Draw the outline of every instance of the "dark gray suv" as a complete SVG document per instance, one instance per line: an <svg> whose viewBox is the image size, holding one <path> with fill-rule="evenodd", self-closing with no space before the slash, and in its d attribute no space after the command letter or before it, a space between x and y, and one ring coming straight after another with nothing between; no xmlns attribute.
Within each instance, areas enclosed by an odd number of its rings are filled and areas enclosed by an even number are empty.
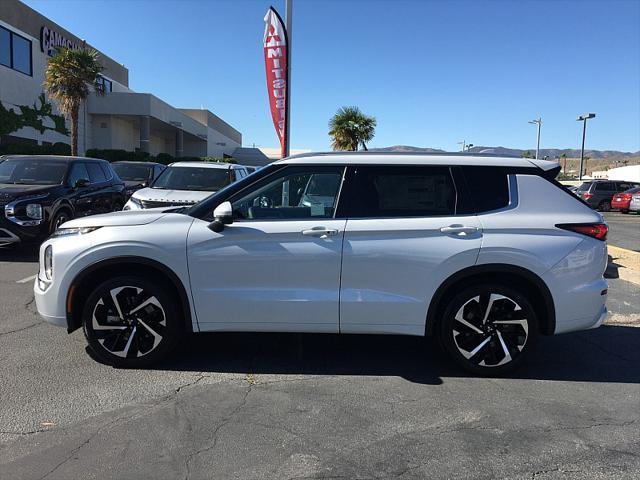
<svg viewBox="0 0 640 480"><path fill-rule="evenodd" d="M640 186L638 182L634 182L611 180L593 180L581 184L578 188L575 193L578 196L593 208L602 211L611 211L611 201L614 194L636 187Z"/></svg>

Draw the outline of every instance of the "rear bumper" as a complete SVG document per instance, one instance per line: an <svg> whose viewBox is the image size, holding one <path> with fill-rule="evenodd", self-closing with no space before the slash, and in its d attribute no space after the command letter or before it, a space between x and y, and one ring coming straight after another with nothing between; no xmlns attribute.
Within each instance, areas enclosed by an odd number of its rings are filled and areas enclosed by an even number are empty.
<svg viewBox="0 0 640 480"><path fill-rule="evenodd" d="M614 209L624 210L628 210L630 207L630 203L629 201L623 202L615 200L611 202L611 207Z"/></svg>

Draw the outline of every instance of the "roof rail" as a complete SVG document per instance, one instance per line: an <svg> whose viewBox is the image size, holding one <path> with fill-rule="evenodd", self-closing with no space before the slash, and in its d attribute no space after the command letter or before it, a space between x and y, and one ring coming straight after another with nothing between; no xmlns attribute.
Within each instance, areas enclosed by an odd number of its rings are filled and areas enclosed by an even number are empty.
<svg viewBox="0 0 640 480"><path fill-rule="evenodd" d="M294 159L321 156L348 155L358 156L377 155L381 155L424 156L449 156L472 157L486 157L509 158L522 158L513 155L489 153L455 152L419 152L387 151L333 151L329 152L311 152L298 154L289 156L282 159Z"/></svg>

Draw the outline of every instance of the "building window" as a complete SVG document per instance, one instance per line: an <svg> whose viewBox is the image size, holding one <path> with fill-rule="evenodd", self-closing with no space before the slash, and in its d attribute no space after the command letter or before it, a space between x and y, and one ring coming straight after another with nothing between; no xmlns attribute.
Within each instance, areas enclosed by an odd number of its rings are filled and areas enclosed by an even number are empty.
<svg viewBox="0 0 640 480"><path fill-rule="evenodd" d="M95 87L97 88L95 89L104 93L108 93L112 92L112 81L105 78L106 77L99 76L96 81Z"/></svg>
<svg viewBox="0 0 640 480"><path fill-rule="evenodd" d="M3 27L0 27L0 64L8 67L25 74L32 76L32 42L25 38Z"/></svg>

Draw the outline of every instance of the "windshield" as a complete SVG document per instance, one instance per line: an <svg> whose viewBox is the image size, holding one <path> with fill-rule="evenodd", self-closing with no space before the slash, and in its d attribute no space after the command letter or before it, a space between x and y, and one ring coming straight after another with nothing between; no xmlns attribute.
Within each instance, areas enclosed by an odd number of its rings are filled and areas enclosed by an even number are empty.
<svg viewBox="0 0 640 480"><path fill-rule="evenodd" d="M158 189L169 189L199 191L215 191L219 190L230 183L229 169L225 168L187 167L168 167L157 179L151 188Z"/></svg>
<svg viewBox="0 0 640 480"><path fill-rule="evenodd" d="M588 191L592 183L590 182L584 182L578 187L577 191Z"/></svg>
<svg viewBox="0 0 640 480"><path fill-rule="evenodd" d="M0 183L7 184L46 185L57 185L62 184L64 179L67 168L67 163L59 161L47 159L27 158L21 158L17 159L10 159L0 162Z"/></svg>
<svg viewBox="0 0 640 480"><path fill-rule="evenodd" d="M111 165L112 167L121 179L127 181L133 181L144 182L148 180L150 176L151 167L149 166L129 164L120 164L116 163Z"/></svg>

